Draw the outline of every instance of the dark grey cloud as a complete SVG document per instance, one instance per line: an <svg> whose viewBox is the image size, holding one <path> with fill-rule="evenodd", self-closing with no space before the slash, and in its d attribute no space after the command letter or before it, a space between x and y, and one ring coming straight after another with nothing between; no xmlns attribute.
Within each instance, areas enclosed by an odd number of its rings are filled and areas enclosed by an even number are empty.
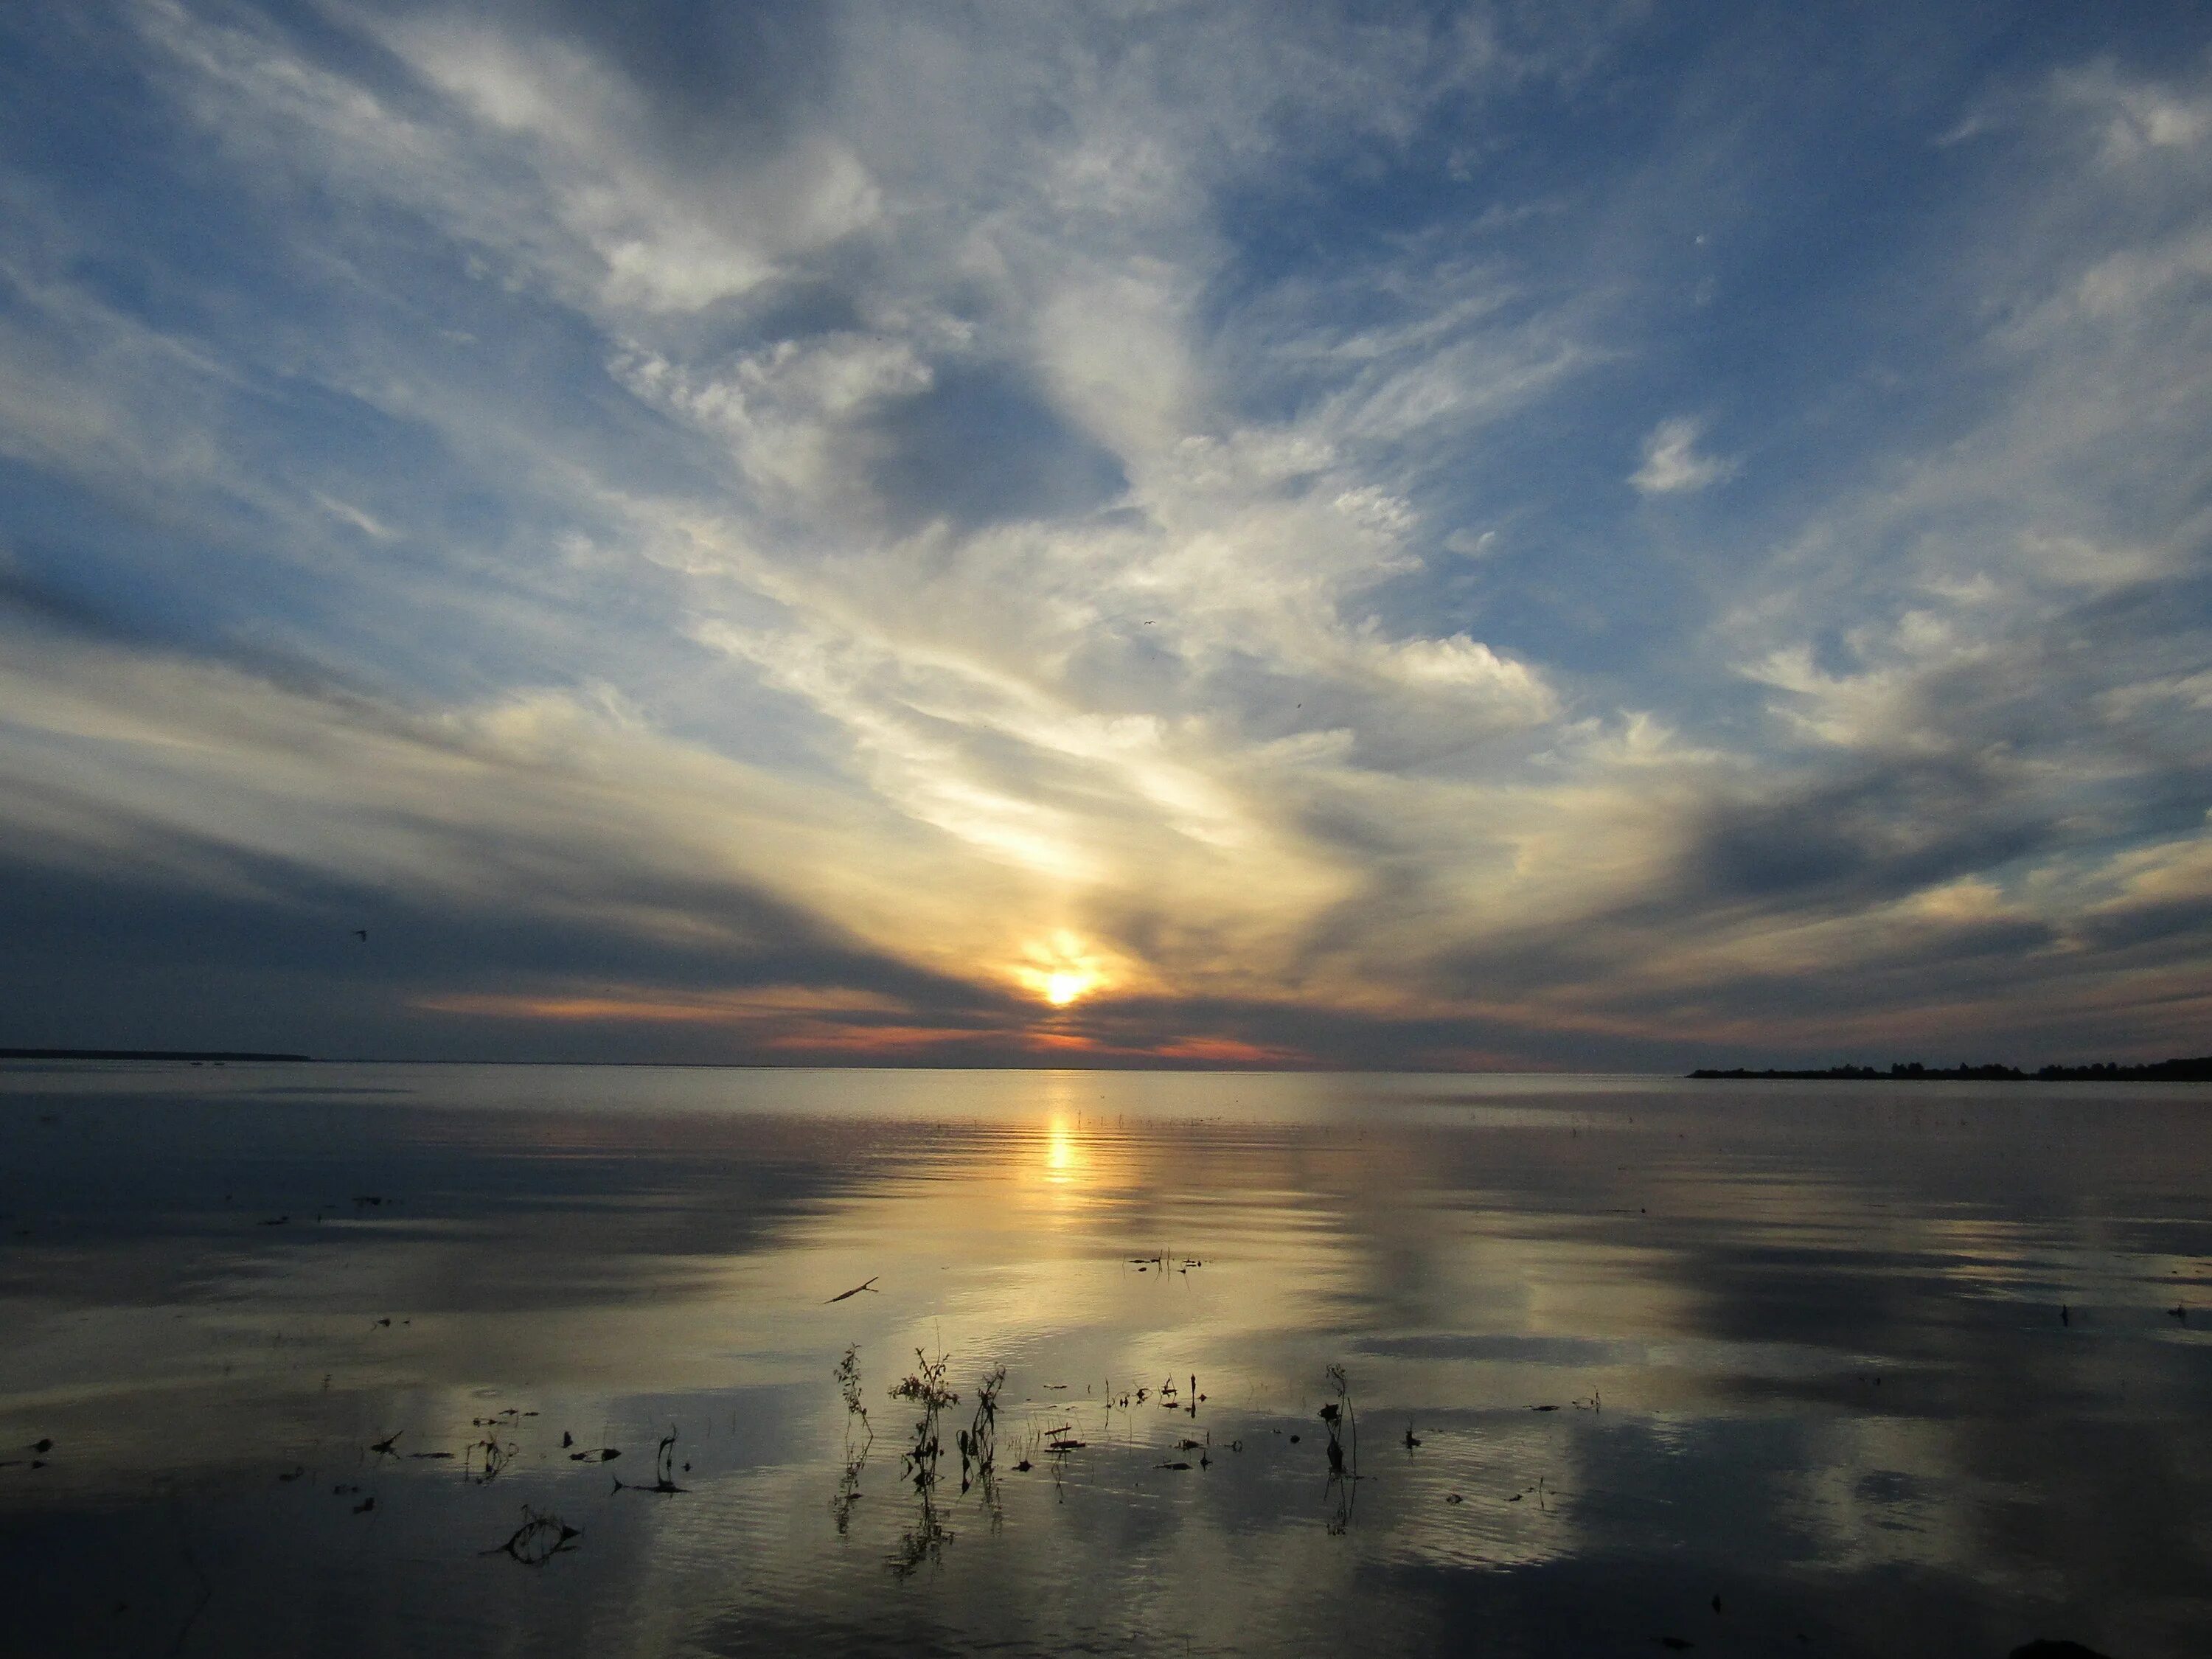
<svg viewBox="0 0 2212 1659"><path fill-rule="evenodd" d="M1683 871L1688 892L1719 906L1740 900L1798 905L1856 905L1893 898L1961 874L1999 866L2039 848L2051 837L2047 808L2023 798L2019 787L1970 763L1901 761L1859 769L1769 798L1716 805L1697 826Z"/></svg>
<svg viewBox="0 0 2212 1659"><path fill-rule="evenodd" d="M1016 520L1079 517L1110 506L1127 487L1127 474L1113 453L1073 426L1025 378L1002 365L952 365L938 369L928 389L890 401L861 422L857 435L869 483L889 524L903 533L941 520L962 533Z"/></svg>

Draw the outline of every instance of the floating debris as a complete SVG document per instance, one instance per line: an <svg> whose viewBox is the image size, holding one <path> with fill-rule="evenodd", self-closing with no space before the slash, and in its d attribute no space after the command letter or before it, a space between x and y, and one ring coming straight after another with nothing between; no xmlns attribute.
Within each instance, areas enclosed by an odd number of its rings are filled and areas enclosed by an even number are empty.
<svg viewBox="0 0 2212 1659"><path fill-rule="evenodd" d="M823 1305L830 1305L849 1298L864 1291L873 1291L878 1275L830 1298Z"/></svg>

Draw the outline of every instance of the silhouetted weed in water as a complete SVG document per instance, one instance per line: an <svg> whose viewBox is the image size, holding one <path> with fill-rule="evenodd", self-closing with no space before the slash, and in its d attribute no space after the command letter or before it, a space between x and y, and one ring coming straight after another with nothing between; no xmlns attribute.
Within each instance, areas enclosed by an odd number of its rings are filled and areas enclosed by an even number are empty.
<svg viewBox="0 0 2212 1659"><path fill-rule="evenodd" d="M848 1412L844 1427L845 1468L830 1508L840 1537L848 1535L853 1506L863 1496L858 1484L872 1443L872 1430L862 1398L857 1345L849 1346L833 1372Z"/></svg>
<svg viewBox="0 0 2212 1659"><path fill-rule="evenodd" d="M1332 1535L1340 1535L1347 1530L1352 1521L1358 1481L1357 1422L1347 1375L1340 1365L1330 1365L1326 1373L1337 1398L1322 1405L1319 1413L1328 1432L1327 1455L1329 1470L1329 1487L1336 1497L1336 1507L1328 1528Z"/></svg>
<svg viewBox="0 0 2212 1659"><path fill-rule="evenodd" d="M962 1462L962 1492L970 1490L972 1465L975 1476L988 1488L994 1472L996 1413L999 1396L1006 1380L1006 1370L1002 1364L984 1376L978 1383L975 1408L969 1428L960 1431L956 1439Z"/></svg>
<svg viewBox="0 0 2212 1659"><path fill-rule="evenodd" d="M670 1432L658 1442L655 1463L655 1479L651 1484L624 1483L619 1477L613 1477L613 1492L627 1490L667 1495L678 1494L687 1490L674 1483L674 1448L678 1437L677 1428L672 1424Z"/></svg>
<svg viewBox="0 0 2212 1659"><path fill-rule="evenodd" d="M1346 1436L1349 1434L1351 1449L1348 1471L1352 1479L1358 1479L1356 1417L1346 1374L1341 1366L1330 1365L1326 1372L1337 1397L1322 1407L1319 1414L1327 1429L1328 1437L1327 1454L1332 1476L1346 1475Z"/></svg>
<svg viewBox="0 0 2212 1659"><path fill-rule="evenodd" d="M890 1390L891 1398L910 1401L919 1406L922 1413L915 1425L913 1447L902 1455L902 1462L918 1492L926 1493L935 1486L937 1464L941 1450L939 1420L945 1407L958 1402L959 1395L945 1385L950 1358L941 1354L933 1361L920 1348L916 1349L917 1369Z"/></svg>
<svg viewBox="0 0 2212 1659"><path fill-rule="evenodd" d="M962 1397L948 1386L949 1357L941 1353L933 1359L917 1348L915 1369L890 1391L891 1398L910 1401L919 1407L910 1448L902 1454L903 1470L920 1500L915 1523L903 1535L890 1565L896 1574L907 1577L926 1562L939 1559L943 1545L953 1537L938 1506L938 1468L942 1452L942 1415ZM961 1460L961 1493L978 1486L995 1526L1000 1519L995 1481L997 1414L1007 1371L1001 1364L980 1377L969 1424L956 1431L956 1447ZM850 1349L836 1373L848 1408L848 1449L851 1444L850 1419L860 1419L864 1434L859 1455L848 1462L848 1477L832 1506L842 1533L854 1498L859 1468L872 1436L861 1408L856 1352Z"/></svg>
<svg viewBox="0 0 2212 1659"><path fill-rule="evenodd" d="M500 1477L500 1472L520 1449L514 1444L506 1444L485 1437L469 1448L469 1464L462 1471L462 1479L478 1486L487 1486Z"/></svg>
<svg viewBox="0 0 2212 1659"><path fill-rule="evenodd" d="M915 1525L905 1534L890 1565L900 1577L910 1576L924 1561L936 1559L952 1534L944 1525L936 1506L937 1466L941 1452L940 1419L945 1408L958 1402L959 1395L945 1385L950 1357L941 1354L933 1360L920 1348L916 1350L917 1368L890 1390L891 1398L910 1401L920 1407L911 1448L902 1455L904 1472L911 1480L921 1503Z"/></svg>
<svg viewBox="0 0 2212 1659"><path fill-rule="evenodd" d="M554 1511L538 1512L527 1504L521 1506L524 1521L509 1539L483 1554L505 1553L523 1565L541 1567L556 1554L570 1552L575 1547L574 1540L581 1536L581 1530L567 1525Z"/></svg>

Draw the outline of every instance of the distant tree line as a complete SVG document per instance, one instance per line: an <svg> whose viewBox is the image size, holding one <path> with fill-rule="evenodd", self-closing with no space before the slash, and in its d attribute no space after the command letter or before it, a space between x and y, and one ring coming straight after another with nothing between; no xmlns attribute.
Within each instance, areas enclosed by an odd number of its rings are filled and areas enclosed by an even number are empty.
<svg viewBox="0 0 2212 1659"><path fill-rule="evenodd" d="M1930 1067L1918 1061L1893 1063L1886 1069L1847 1064L1816 1069L1698 1068L1687 1075L1697 1079L1987 1081L2136 1081L2212 1082L2212 1056L2138 1064L2101 1062L2075 1066L2048 1064L2032 1073L2002 1063Z"/></svg>

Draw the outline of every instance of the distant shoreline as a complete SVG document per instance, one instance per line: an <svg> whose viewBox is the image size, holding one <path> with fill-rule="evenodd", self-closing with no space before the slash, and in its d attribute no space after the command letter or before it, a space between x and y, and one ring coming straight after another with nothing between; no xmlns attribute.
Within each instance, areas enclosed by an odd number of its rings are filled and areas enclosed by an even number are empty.
<svg viewBox="0 0 2212 1659"><path fill-rule="evenodd" d="M1963 1065L1949 1068L1928 1067L1918 1062L1894 1064L1885 1069L1845 1064L1820 1069L1731 1069L1700 1068L1687 1074L1692 1079L1907 1081L2050 1081L2212 1082L2212 1056L2130 1065L2108 1062L2076 1066L2046 1065L2032 1073L2004 1064Z"/></svg>
<svg viewBox="0 0 2212 1659"><path fill-rule="evenodd" d="M144 1060L190 1061L295 1062L311 1061L307 1054L238 1051L0 1048L0 1060Z"/></svg>

